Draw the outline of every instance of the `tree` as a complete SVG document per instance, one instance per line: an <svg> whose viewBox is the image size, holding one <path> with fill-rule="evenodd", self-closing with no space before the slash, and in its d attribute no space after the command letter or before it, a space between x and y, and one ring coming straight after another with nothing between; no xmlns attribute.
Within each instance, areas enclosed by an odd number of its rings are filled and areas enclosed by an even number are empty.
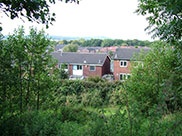
<svg viewBox="0 0 182 136"><path fill-rule="evenodd" d="M101 45L103 47L109 47L114 45L114 41L111 39L104 39Z"/></svg>
<svg viewBox="0 0 182 136"><path fill-rule="evenodd" d="M178 41L182 39L182 1L180 0L139 0L139 3L138 8L136 12L139 14L144 15L150 16L148 18L147 16L148 23L149 21L149 26L146 28L151 30L150 33L154 33L153 37L158 37L163 40L165 40L174 44L177 40Z"/></svg>
<svg viewBox="0 0 182 136"><path fill-rule="evenodd" d="M17 18L23 19L23 17L27 18L29 22L30 21L34 21L38 23L46 24L46 26L47 28L49 24L53 24L51 23L56 20L54 19L55 13L52 13L51 15L49 8L49 4L55 4L55 0L25 0L5 0L0 2L0 8L2 12L6 14L6 15L12 19ZM79 3L80 0L64 0L66 2L74 2ZM63 0L59 0L62 1L64 1ZM1 27L0 29L2 29Z"/></svg>
<svg viewBox="0 0 182 136"><path fill-rule="evenodd" d="M23 112L28 108L33 109L38 109L45 103L46 97L48 97L55 86L53 85L56 80L51 79L55 76L50 76L50 71L56 64L53 60L50 54L51 50L48 50L50 43L49 39L45 35L43 31L38 32L36 29L30 28L30 35L26 36L23 28L19 28L13 35L9 35L5 41L0 40L0 99L1 103L0 106L1 110L0 114L0 118L5 115L11 115L6 112L13 113L18 113L18 111Z"/></svg>
<svg viewBox="0 0 182 136"><path fill-rule="evenodd" d="M78 45L76 44L69 44L67 45L63 48L63 52L77 52L78 48Z"/></svg>
<svg viewBox="0 0 182 136"><path fill-rule="evenodd" d="M174 65L177 73L177 71L180 73L179 76L182 72L182 40L182 7L182 1L180 0L139 0L138 10L136 12L142 15L150 15L147 18L149 25L147 29L150 29L150 33L154 33L153 37L158 37L162 40L164 40L168 42L172 46L173 46L177 57L176 61L176 65Z"/></svg>
<svg viewBox="0 0 182 136"><path fill-rule="evenodd" d="M138 67L132 65L131 72L132 77L128 80L127 85L128 92L130 93L132 97L131 100L138 104L141 111L145 113L149 113L151 109L155 107L155 111L157 110L156 106L161 109L165 111L167 111L163 109L171 110L172 111L177 110L177 109L182 107L181 98L182 100L182 94L181 83L180 81L182 80L180 76L177 75L181 74L177 71L175 70L176 60L177 58L175 53L173 49L171 48L167 48L165 43L159 42L154 44L154 48L147 54L145 56L141 55L138 60L143 60L143 65L141 64L140 63Z"/></svg>

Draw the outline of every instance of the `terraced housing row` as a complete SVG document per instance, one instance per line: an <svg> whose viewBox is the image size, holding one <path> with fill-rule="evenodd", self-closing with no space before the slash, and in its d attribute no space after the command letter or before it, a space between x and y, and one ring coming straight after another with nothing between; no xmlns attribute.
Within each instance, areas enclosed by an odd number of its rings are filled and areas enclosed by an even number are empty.
<svg viewBox="0 0 182 136"><path fill-rule="evenodd" d="M145 54L146 53L150 50L146 48L143 49L139 48L117 48L112 58L111 59L107 53L93 53L67 52L62 52L58 51L52 53L52 56L58 60L57 68L61 68L61 67L64 63L64 68L69 74L70 78L77 79L75 78L81 79L86 78L90 76L97 76L102 77L109 74L113 76L115 80L125 80L129 78L130 76L130 72L129 68L131 65L131 60L135 62L135 55L139 54L142 50Z"/></svg>

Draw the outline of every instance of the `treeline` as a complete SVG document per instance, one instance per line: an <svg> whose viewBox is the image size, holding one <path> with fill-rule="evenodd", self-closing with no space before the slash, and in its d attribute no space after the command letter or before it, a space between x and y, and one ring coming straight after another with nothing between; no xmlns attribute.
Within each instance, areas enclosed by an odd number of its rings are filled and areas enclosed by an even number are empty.
<svg viewBox="0 0 182 136"><path fill-rule="evenodd" d="M61 44L65 44L63 45L72 44L76 44L82 47L103 47L118 46L150 46L153 42L148 41L144 41L135 39L133 40L129 40L113 39L115 40L111 39L107 39L101 40L103 39L92 39L88 40L82 39L78 39L80 40L63 40L58 43Z"/></svg>

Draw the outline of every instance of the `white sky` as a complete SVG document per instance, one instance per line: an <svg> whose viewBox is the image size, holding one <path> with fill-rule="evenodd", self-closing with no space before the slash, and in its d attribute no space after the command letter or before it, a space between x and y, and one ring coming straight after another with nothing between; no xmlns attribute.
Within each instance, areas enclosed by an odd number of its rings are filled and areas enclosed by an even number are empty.
<svg viewBox="0 0 182 136"><path fill-rule="evenodd" d="M49 27L50 28L44 31L50 35L62 36L81 37L103 36L111 38L125 39L123 40L132 39L147 40L151 40L151 35L149 35L143 30L148 26L148 22L146 21L145 17L139 16L135 13L134 13L137 8L137 4L138 4L137 0L82 0L79 5L73 3L71 4L66 4L62 2L57 1L57 3L51 6L50 11L56 13L56 22L53 22L53 25ZM1 14L0 21L3 27L3 34L6 35L13 32L14 29L21 25L25 27L26 31L28 31L30 26L36 26L38 29L45 28L45 26L40 24L33 23L26 21L24 22L19 19L10 20L9 18Z"/></svg>

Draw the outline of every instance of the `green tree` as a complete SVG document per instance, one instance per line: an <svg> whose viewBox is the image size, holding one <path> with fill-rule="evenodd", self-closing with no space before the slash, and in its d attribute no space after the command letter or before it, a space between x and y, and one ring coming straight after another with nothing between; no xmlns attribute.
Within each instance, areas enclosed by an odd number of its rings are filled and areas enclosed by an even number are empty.
<svg viewBox="0 0 182 136"><path fill-rule="evenodd" d="M67 45L63 48L63 52L77 52L78 48L78 45L76 44L69 44Z"/></svg>
<svg viewBox="0 0 182 136"><path fill-rule="evenodd" d="M26 0L28 1L20 0L3 0L5 1L0 1L0 8L2 12L6 14L6 15L12 19L16 18L20 18L23 19L23 17L27 18L29 22L30 21L34 21L38 23L46 24L47 28L50 23L51 25L54 20L55 22L55 17L54 19L55 13L52 13L51 15L49 8L50 7L49 4L55 4L55 0L47 0L49 1L43 0ZM70 2L74 2L79 3L80 0L61 0L59 1Z"/></svg>
<svg viewBox="0 0 182 136"><path fill-rule="evenodd" d="M139 14L148 16L147 19L149 23L149 25L147 29L148 29L152 30L149 32L154 33L153 37L158 37L161 39L166 40L169 42L173 42L177 40L181 40L182 36L182 1L180 0L139 0L139 3L138 8L136 12Z"/></svg>
<svg viewBox="0 0 182 136"><path fill-rule="evenodd" d="M114 45L114 41L111 39L107 39L103 40L103 41L101 45L103 47L109 47Z"/></svg>
<svg viewBox="0 0 182 136"><path fill-rule="evenodd" d="M54 79L53 81L54 76L50 76L50 70L56 65L52 58L50 54L50 48L48 51L49 45L50 47L50 42L47 37L43 31L38 32L36 29L31 28L29 36L25 36L24 29L20 28L11 35L7 37L7 40L1 41L0 59L0 69L1 67L0 76L0 99L1 103L0 105L1 111L0 113L1 117L5 115L11 115L5 113L17 113L17 111L24 112L27 108L32 109L39 109L45 103L46 97L48 97L54 87Z"/></svg>
<svg viewBox="0 0 182 136"><path fill-rule="evenodd" d="M146 55L142 55L137 59L139 60L143 60L143 64L140 64L137 68L136 66L131 68L131 77L129 81L128 79L127 85L129 92L130 93L132 97L132 101L136 101L134 103L139 105L141 111L147 113L149 113L151 109L157 105L159 107L166 112L165 108L172 111L182 107L181 98L182 94L182 90L180 89L181 83L178 81L182 80L180 76L178 76L179 72L175 70L176 61L177 57L173 49L165 47L167 45L161 42L160 43L156 43L154 48Z"/></svg>
<svg viewBox="0 0 182 136"><path fill-rule="evenodd" d="M59 40L59 44L64 45L65 45L69 43L65 40L61 40L60 42Z"/></svg>

